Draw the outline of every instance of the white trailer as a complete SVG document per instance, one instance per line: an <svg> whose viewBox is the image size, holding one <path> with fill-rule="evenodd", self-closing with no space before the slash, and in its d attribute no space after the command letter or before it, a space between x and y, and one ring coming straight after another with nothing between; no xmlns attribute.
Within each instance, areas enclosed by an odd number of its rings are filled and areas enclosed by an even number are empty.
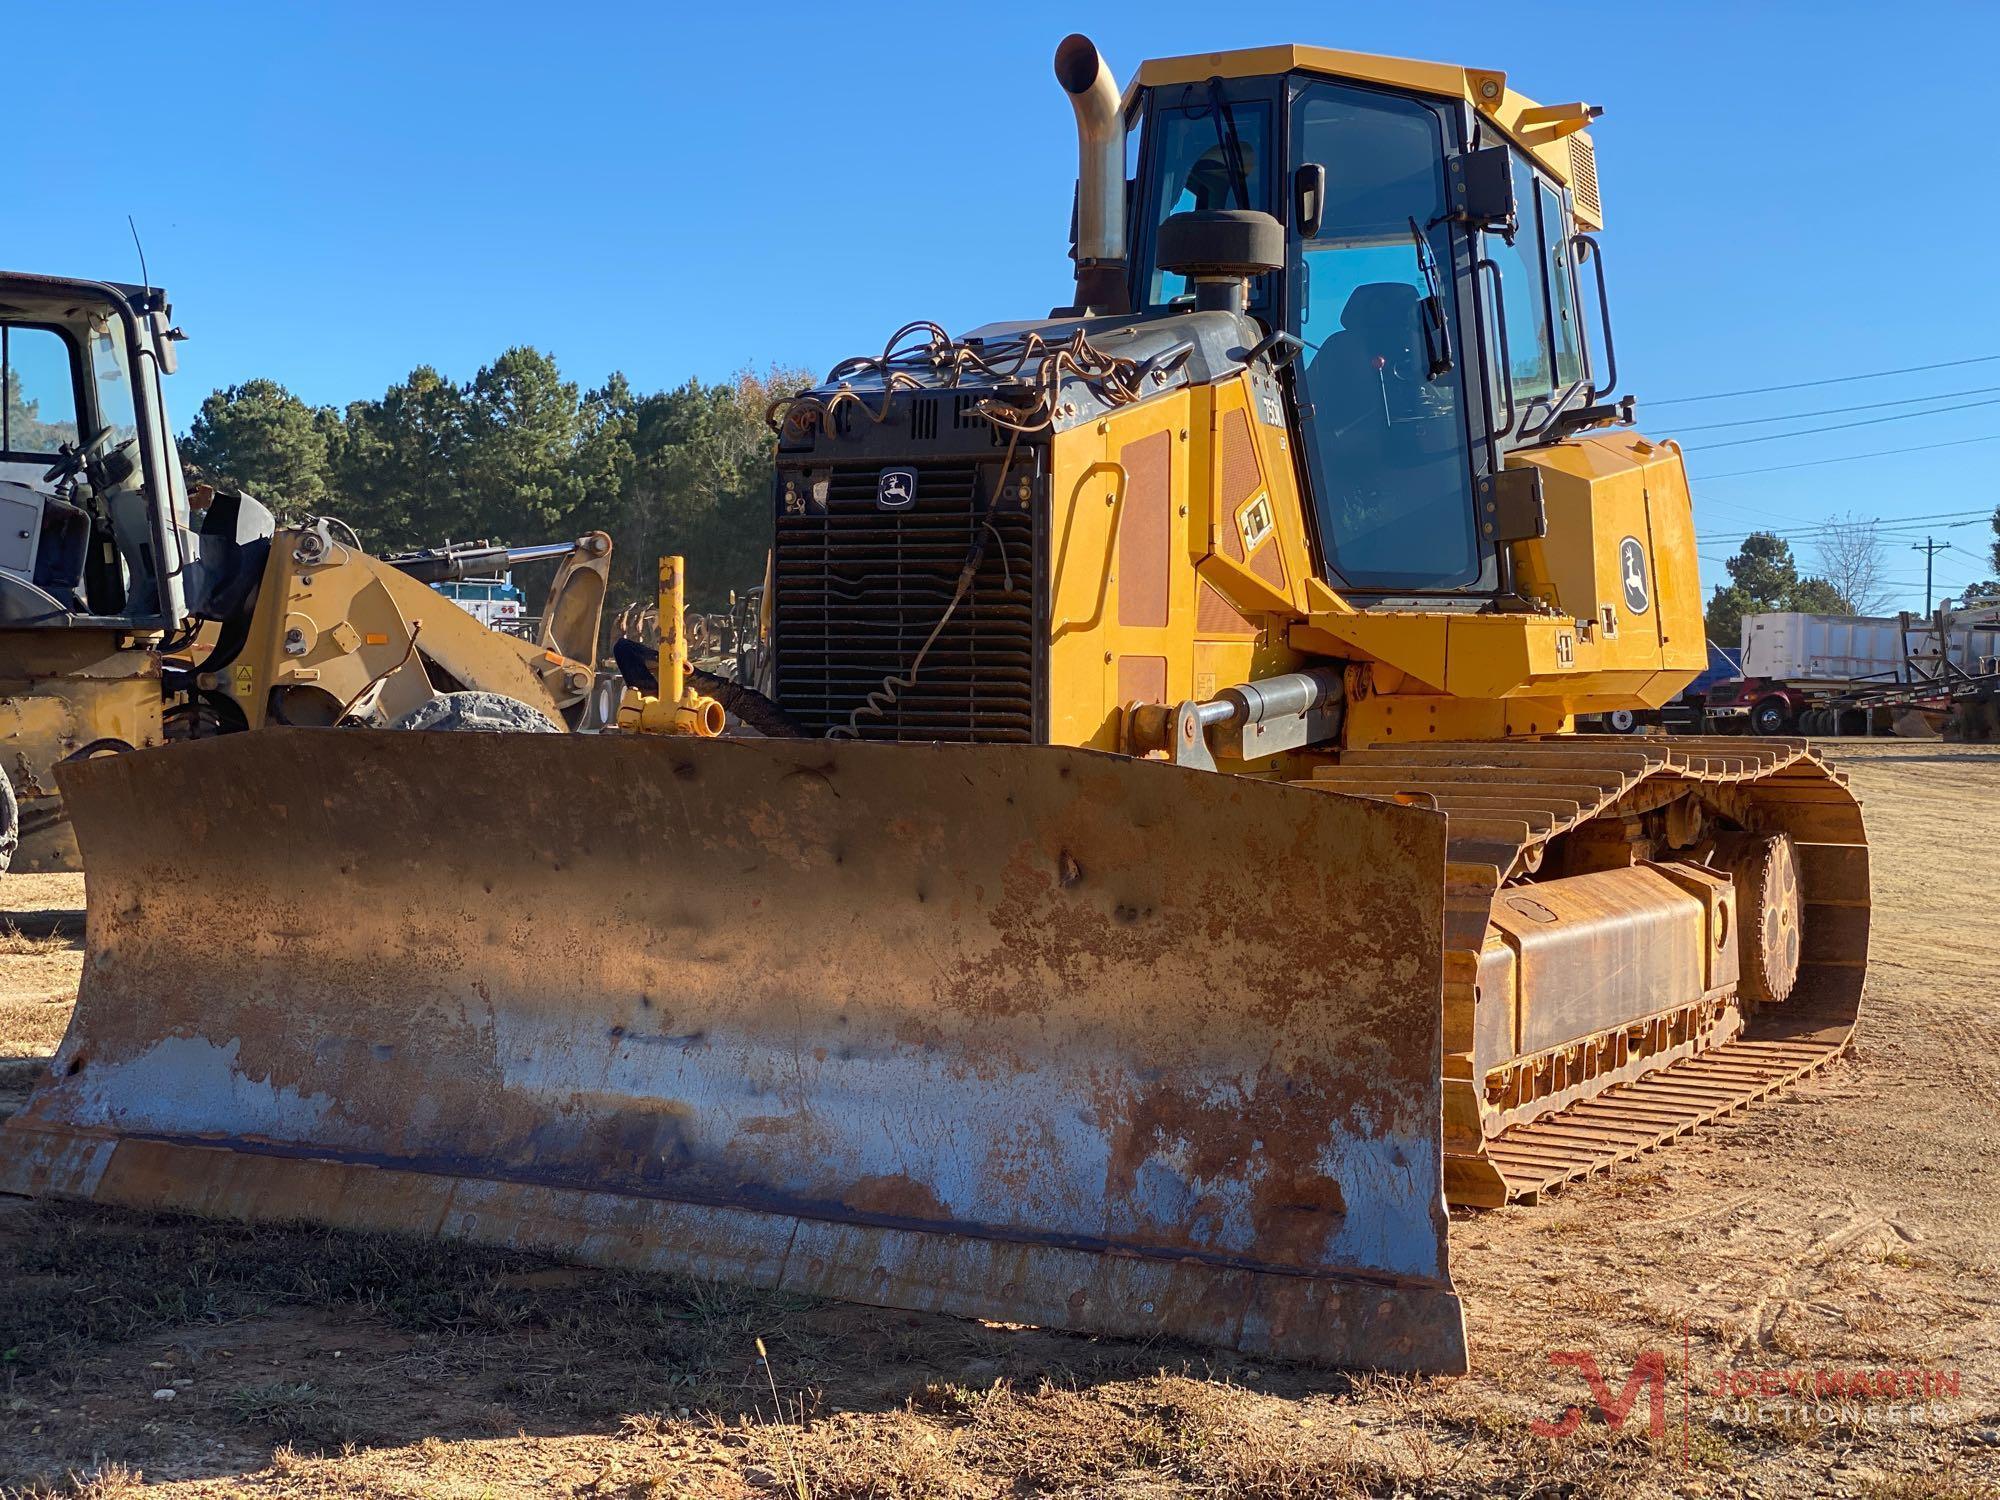
<svg viewBox="0 0 2000 1500"><path fill-rule="evenodd" d="M1970 727L1969 713L1986 731L2000 726L1991 711L2000 682L2000 609L1989 607L1922 616L1866 617L1781 613L1746 616L1742 622L1742 680L1711 696L1712 705L1727 702L1744 710L1752 733L1822 735L1892 733L1934 735L1956 717ZM1985 731L1961 737L1991 738Z"/></svg>
<svg viewBox="0 0 2000 1500"><path fill-rule="evenodd" d="M1742 621L1742 669L1744 677L1814 688L1933 681L1939 676L1939 634L1936 622L1920 616L1866 617L1795 613L1747 614ZM1969 675L1979 675L2000 652L2000 619L1991 608L1946 613L1944 623L1950 663Z"/></svg>

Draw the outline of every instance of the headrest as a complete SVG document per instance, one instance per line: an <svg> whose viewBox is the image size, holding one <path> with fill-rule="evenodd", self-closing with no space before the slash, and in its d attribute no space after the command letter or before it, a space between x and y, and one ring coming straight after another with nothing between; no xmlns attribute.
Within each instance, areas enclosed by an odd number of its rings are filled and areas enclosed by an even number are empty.
<svg viewBox="0 0 2000 1500"><path fill-rule="evenodd" d="M1421 293L1416 287L1407 283L1365 283L1356 287L1345 304L1340 319L1343 330L1351 332L1385 332L1402 335L1414 325Z"/></svg>

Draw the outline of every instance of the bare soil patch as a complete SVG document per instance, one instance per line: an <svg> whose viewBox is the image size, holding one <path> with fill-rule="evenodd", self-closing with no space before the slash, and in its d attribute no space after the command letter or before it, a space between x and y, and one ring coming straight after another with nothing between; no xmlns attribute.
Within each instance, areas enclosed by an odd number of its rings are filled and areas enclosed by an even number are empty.
<svg viewBox="0 0 2000 1500"><path fill-rule="evenodd" d="M298 1228L253 1228L0 1199L0 1487L116 1496L143 1483L194 1495L857 1497L1519 1495L1993 1496L2000 1493L2000 1071L2000 750L1870 741L1832 746L1864 799L1876 855L1874 963L1856 1052L1817 1080L1677 1146L1534 1207L1457 1218L1452 1257L1469 1309L1475 1368L1466 1380L1405 1381L1274 1367L1178 1346L1133 1344L782 1298L691 1281L565 1267L531 1257ZM0 1112L13 1107L59 1036L79 967L74 945L11 946L0 931ZM1871 1394L1855 1400L1717 1399L1715 1385L1928 1370L1935 1403ZM1573 1357L1587 1351L1616 1399L1638 1359L1658 1353L1668 1373L1665 1432L1650 1436L1645 1391L1620 1428L1603 1421ZM79 892L2 878L0 910L80 906ZM1565 1438L1535 1433L1574 1403L1587 1417Z"/></svg>

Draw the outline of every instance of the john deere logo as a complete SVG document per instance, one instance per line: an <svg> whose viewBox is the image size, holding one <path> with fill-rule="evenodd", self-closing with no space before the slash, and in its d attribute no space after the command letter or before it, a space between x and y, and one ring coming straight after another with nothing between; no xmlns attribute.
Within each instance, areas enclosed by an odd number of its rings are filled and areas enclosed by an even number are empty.
<svg viewBox="0 0 2000 1500"><path fill-rule="evenodd" d="M877 498L878 508L891 510L909 508L916 499L917 477L914 470L905 468L891 468L881 471L878 481Z"/></svg>
<svg viewBox="0 0 2000 1500"><path fill-rule="evenodd" d="M1647 582L1645 553L1642 545L1636 537L1628 537L1622 540L1620 562L1624 597L1628 610L1635 614L1644 614L1649 606L1649 587Z"/></svg>

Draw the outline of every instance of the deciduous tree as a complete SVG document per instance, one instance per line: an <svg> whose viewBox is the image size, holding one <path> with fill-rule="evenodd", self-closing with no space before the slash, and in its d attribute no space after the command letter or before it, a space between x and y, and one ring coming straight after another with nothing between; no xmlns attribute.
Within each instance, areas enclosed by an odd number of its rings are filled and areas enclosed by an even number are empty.
<svg viewBox="0 0 2000 1500"><path fill-rule="evenodd" d="M1875 522L1851 515L1826 523L1814 547L1822 575L1844 603L1845 612L1857 615L1875 615L1887 608L1892 596L1884 584L1885 564L1883 545Z"/></svg>

